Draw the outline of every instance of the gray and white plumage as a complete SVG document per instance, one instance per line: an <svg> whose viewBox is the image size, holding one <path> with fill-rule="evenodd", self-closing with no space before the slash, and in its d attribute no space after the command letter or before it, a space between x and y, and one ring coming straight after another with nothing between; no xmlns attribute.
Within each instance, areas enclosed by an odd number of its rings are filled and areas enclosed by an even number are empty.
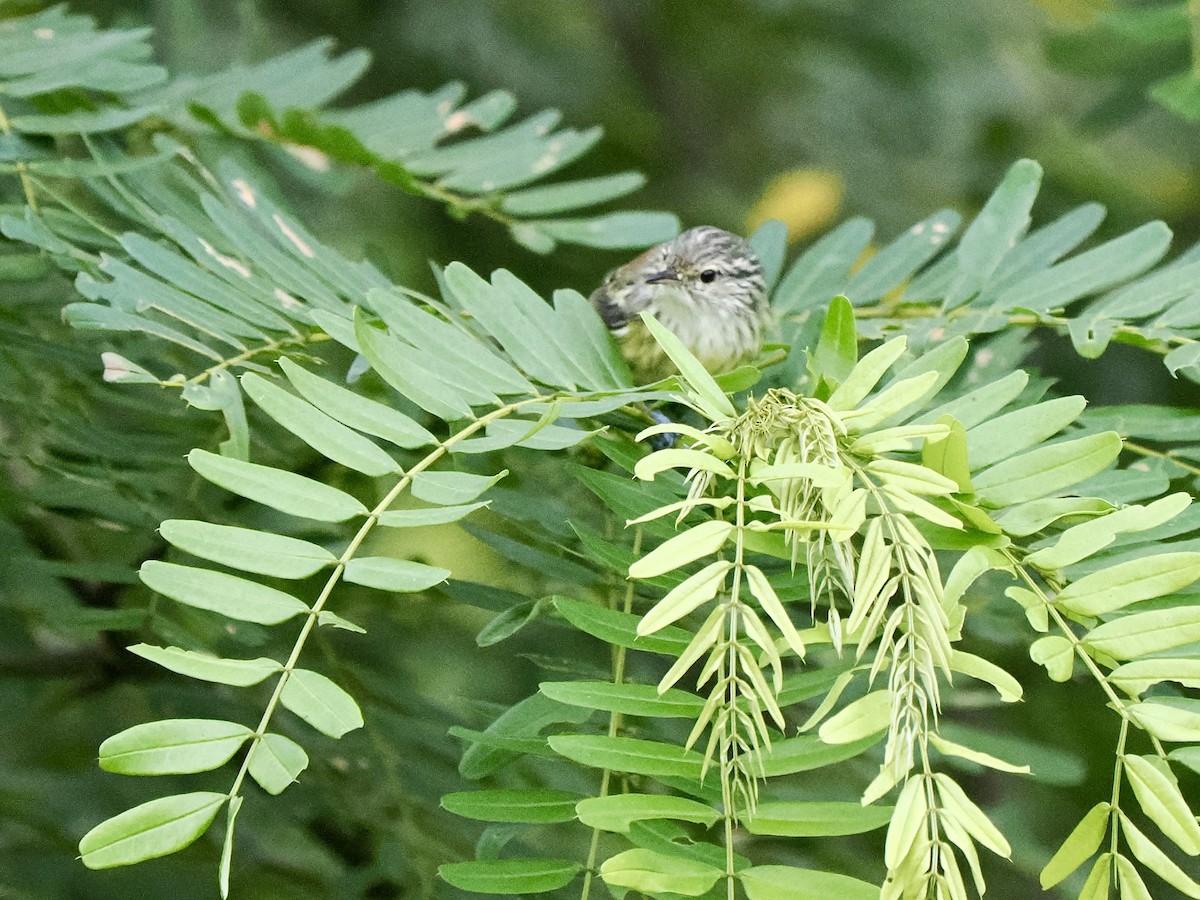
<svg viewBox="0 0 1200 900"><path fill-rule="evenodd" d="M617 337L636 379L649 382L671 375L675 369L643 324L638 314L646 310L676 335L711 373L726 372L753 358L761 346L768 313L764 273L757 256L744 239L713 226L699 226L649 250L609 274L590 299L611 332Z"/></svg>

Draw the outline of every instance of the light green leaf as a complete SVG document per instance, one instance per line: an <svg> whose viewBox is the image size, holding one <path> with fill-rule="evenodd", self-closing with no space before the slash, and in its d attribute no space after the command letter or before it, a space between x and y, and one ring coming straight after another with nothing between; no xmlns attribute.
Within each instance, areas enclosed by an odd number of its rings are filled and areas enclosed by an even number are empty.
<svg viewBox="0 0 1200 900"><path fill-rule="evenodd" d="M346 564L344 578L348 582L383 590L401 592L416 592L425 590L446 580L453 574L449 570L412 561L387 557L356 557Z"/></svg>
<svg viewBox="0 0 1200 900"><path fill-rule="evenodd" d="M319 626L327 626L349 631L359 634L367 634L366 630L354 623L326 609L321 611L318 615L317 619Z"/></svg>
<svg viewBox="0 0 1200 900"><path fill-rule="evenodd" d="M855 742L877 734L887 729L890 721L891 696L889 690L875 690L852 702L821 725L818 732L820 739L828 744L845 744Z"/></svg>
<svg viewBox="0 0 1200 900"><path fill-rule="evenodd" d="M676 855L669 855L648 849L634 848L608 858L600 865L600 874L605 883L613 887L653 894L663 892L692 897L698 897L708 892L723 874L721 869L703 862Z"/></svg>
<svg viewBox="0 0 1200 900"><path fill-rule="evenodd" d="M572 821L576 818L575 805L581 799L579 795L563 791L543 789L496 789L455 792L444 795L441 800L441 806L450 812L463 817L490 822L504 822L538 824L548 824Z"/></svg>
<svg viewBox="0 0 1200 900"><path fill-rule="evenodd" d="M1151 555L1112 566L1087 575L1073 582L1061 591L1054 601L1056 605L1081 615L1098 616L1117 610L1136 602L1170 594L1200 579L1200 552L1182 552Z"/></svg>
<svg viewBox="0 0 1200 900"><path fill-rule="evenodd" d="M579 601L564 597L554 597L554 604L557 611L577 629L613 645L627 647L677 657L687 649L690 638L689 633L681 628L670 626L653 635L638 636L636 630L640 620L639 616L603 607L597 604Z"/></svg>
<svg viewBox="0 0 1200 900"><path fill-rule="evenodd" d="M244 796L238 795L231 798L227 811L227 824L221 853L218 876L220 893L223 899L228 897L236 819L244 802Z"/></svg>
<svg viewBox="0 0 1200 900"><path fill-rule="evenodd" d="M196 556L248 572L282 578L304 578L337 561L334 555L325 548L307 541L266 532L193 520L165 520L159 527L160 534L171 544Z"/></svg>
<svg viewBox="0 0 1200 900"><path fill-rule="evenodd" d="M1010 859L1012 851L1007 840L986 815L965 793L957 783L944 773L935 773L933 777L945 813L950 815L978 842L1000 856Z"/></svg>
<svg viewBox="0 0 1200 900"><path fill-rule="evenodd" d="M225 659L210 654L173 647L159 647L141 643L127 648L130 652L179 674L206 681L242 687L253 685L282 669L282 664L272 659L262 657L255 659Z"/></svg>
<svg viewBox="0 0 1200 900"><path fill-rule="evenodd" d="M368 398L309 372L288 358L280 358L279 364L285 375L301 395L320 410L351 428L385 439L402 448L410 449L437 443L437 439L424 427L391 407Z"/></svg>
<svg viewBox="0 0 1200 900"><path fill-rule="evenodd" d="M454 471L422 471L413 476L412 485L412 494L419 499L442 506L457 506L471 502L509 473L506 469L493 476L486 476Z"/></svg>
<svg viewBox="0 0 1200 900"><path fill-rule="evenodd" d="M1018 370L951 400L919 416L915 421L921 423L942 421L943 417L949 416L961 423L965 429L970 429L988 420L1020 395L1028 383L1028 373Z"/></svg>
<svg viewBox="0 0 1200 900"><path fill-rule="evenodd" d="M1098 857L1089 874L1079 895L1078 900L1109 900L1111 872L1113 864L1111 852L1105 852Z"/></svg>
<svg viewBox="0 0 1200 900"><path fill-rule="evenodd" d="M1009 703L1021 700L1024 690L1016 678L999 666L984 658L957 649L952 651L950 666L951 670L982 681L994 687L1003 701Z"/></svg>
<svg viewBox="0 0 1200 900"><path fill-rule="evenodd" d="M1111 804L1101 802L1095 805L1076 826L1041 872L1039 877L1042 888L1048 890L1059 883L1071 874L1097 851L1107 832Z"/></svg>
<svg viewBox="0 0 1200 900"><path fill-rule="evenodd" d="M724 545L733 529L733 524L720 520L710 520L699 524L671 538L632 564L629 569L629 577L642 579L651 578L673 571L695 560L717 553Z"/></svg>
<svg viewBox="0 0 1200 900"><path fill-rule="evenodd" d="M488 506L490 501L447 506L386 511L379 516L379 524L389 527L425 527L452 523L460 520L477 510Z"/></svg>
<svg viewBox="0 0 1200 900"><path fill-rule="evenodd" d="M971 428L967 433L968 456L973 470L977 471L1045 441L1060 431L1076 419L1086 406L1086 400L1081 396L1070 396L1053 399L1022 408L990 419Z"/></svg>
<svg viewBox="0 0 1200 900"><path fill-rule="evenodd" d="M682 690L670 689L660 693L655 686L628 682L618 684L589 681L572 681L568 682L542 682L538 689L548 697L565 704L637 716L676 718L689 718L697 716L705 703L700 697Z"/></svg>
<svg viewBox="0 0 1200 900"><path fill-rule="evenodd" d="M232 492L285 513L326 522L339 522L368 513L365 506L354 497L335 488L294 473L225 457L197 448L188 453L189 464L204 478Z"/></svg>
<svg viewBox="0 0 1200 900"><path fill-rule="evenodd" d="M1105 432L1045 446L1005 460L975 475L976 498L983 504L997 508L1038 499L1095 475L1112 463L1120 453L1122 443L1116 432Z"/></svg>
<svg viewBox="0 0 1200 900"><path fill-rule="evenodd" d="M589 827L606 831L627 833L634 822L658 819L692 822L711 827L721 816L719 812L711 806L689 798L660 794L646 794L626 793L583 799L576 805L576 812L581 823Z"/></svg>
<svg viewBox="0 0 1200 900"><path fill-rule="evenodd" d="M570 883L582 867L578 862L548 859L508 858L504 859L488 859L442 864L438 870L439 876L452 886L469 892L502 896L531 893L542 893L557 890Z"/></svg>
<svg viewBox="0 0 1200 900"><path fill-rule="evenodd" d="M1200 884L1186 873L1156 845L1122 812L1120 818L1123 833L1126 841L1135 857L1145 866L1185 896L1191 898L1200 898Z"/></svg>
<svg viewBox="0 0 1200 900"><path fill-rule="evenodd" d="M307 754L298 744L289 738L275 733L267 733L252 749L247 772L264 790L273 795L278 795L291 784L297 781L300 774L307 768L309 761Z"/></svg>
<svg viewBox="0 0 1200 900"><path fill-rule="evenodd" d="M1177 783L1164 764L1153 758L1126 754L1122 759L1126 776L1143 811L1178 847L1190 856L1200 855L1200 826L1181 793Z"/></svg>
<svg viewBox="0 0 1200 900"><path fill-rule="evenodd" d="M744 569L750 591L779 630L788 646L796 656L803 658L806 652L804 642L765 573L756 566L748 565Z"/></svg>
<svg viewBox="0 0 1200 900"><path fill-rule="evenodd" d="M942 372L930 371L912 377L895 381L871 398L864 405L843 412L842 419L851 433L862 433L874 428L901 412L917 406L936 392Z"/></svg>
<svg viewBox="0 0 1200 900"><path fill-rule="evenodd" d="M654 476L662 471L675 468L690 469L709 472L725 478L735 478L735 472L725 463L710 453L698 450L673 448L656 451L638 460L634 470L634 476L643 481L653 480Z"/></svg>
<svg viewBox="0 0 1200 900"><path fill-rule="evenodd" d="M206 719L168 719L136 725L110 737L101 744L99 752L99 766L106 771L129 775L153 775L188 773L208 771L224 764L254 732L249 728L234 722Z"/></svg>
<svg viewBox="0 0 1200 900"><path fill-rule="evenodd" d="M1057 682L1064 682L1070 679L1073 669L1075 654L1074 647L1067 639L1057 635L1048 635L1034 641L1030 648L1030 656L1033 661L1045 667L1050 678Z"/></svg>
<svg viewBox="0 0 1200 900"><path fill-rule="evenodd" d="M1025 561L1042 569L1062 569L1096 553L1113 542L1118 534L1144 531L1165 523L1179 514L1191 504L1191 497L1187 493L1178 492L1144 506L1136 505L1121 508L1108 515L1067 528L1054 545L1037 550L1027 556Z"/></svg>
<svg viewBox="0 0 1200 900"><path fill-rule="evenodd" d="M1163 702L1148 701L1127 707L1127 711L1134 723L1161 741L1200 744L1200 711L1181 707L1169 702L1172 698L1164 698ZM1176 702L1189 702L1181 697Z"/></svg>
<svg viewBox="0 0 1200 900"><path fill-rule="evenodd" d="M857 834L883 827L890 819L893 808L884 806L863 807L859 802L792 801L788 802L760 802L752 815L742 823L751 834L793 837L815 837Z"/></svg>
<svg viewBox="0 0 1200 900"><path fill-rule="evenodd" d="M701 412L714 422L732 418L736 413L729 398L703 366L675 335L648 312L642 312L640 316L645 326L679 371L684 382L690 388Z"/></svg>
<svg viewBox="0 0 1200 900"><path fill-rule="evenodd" d="M878 743L883 738L883 732L878 732L858 740L841 744L827 744L815 735L802 735L781 740L773 740L770 748L764 751L760 765L750 764L753 773L767 778L824 768L859 755Z"/></svg>
<svg viewBox="0 0 1200 900"><path fill-rule="evenodd" d="M126 811L101 823L89 831L80 841L79 849L84 865L93 870L131 864L167 855L188 846L205 831L227 799L228 794L204 791L177 795L155 799Z"/></svg>
<svg viewBox="0 0 1200 900"><path fill-rule="evenodd" d="M1135 697L1139 696L1152 686L1165 681L1173 681L1190 688L1200 689L1200 659L1173 657L1137 660L1121 665L1109 674L1108 681Z"/></svg>
<svg viewBox="0 0 1200 900"><path fill-rule="evenodd" d="M1019 765L1010 763L995 756L946 739L936 734L931 734L929 739L931 744L942 754L968 760L978 765L1013 774L1030 774L1032 770L1029 765Z"/></svg>
<svg viewBox="0 0 1200 900"><path fill-rule="evenodd" d="M734 566L730 561L718 560L706 566L686 579L674 588L661 600L645 614L638 626L638 636L651 634L689 614L702 605L712 600L723 586L726 574Z"/></svg>
<svg viewBox="0 0 1200 900"><path fill-rule="evenodd" d="M1084 643L1097 652L1114 659L1132 659L1157 653L1200 640L1200 607L1184 606L1127 615L1099 625L1084 637Z"/></svg>
<svg viewBox="0 0 1200 900"><path fill-rule="evenodd" d="M361 727L364 723L360 709L351 696L326 676L310 670L297 668L289 673L280 696L281 703L317 730L331 737L338 738L350 731Z"/></svg>
<svg viewBox="0 0 1200 900"><path fill-rule="evenodd" d="M148 559L141 567L139 574L143 582L153 590L187 605L216 612L233 619L267 625L277 624L309 610L302 601L282 591L225 573Z"/></svg>
<svg viewBox="0 0 1200 900"><path fill-rule="evenodd" d="M1006 533L1022 537L1031 535L1062 519L1091 518L1109 513L1115 508L1111 502L1102 499L1083 497L1056 497L1036 500L1010 507L1001 512L996 519Z"/></svg>
<svg viewBox="0 0 1200 900"><path fill-rule="evenodd" d="M695 780L700 780L703 763L702 754L671 744L620 736L563 734L549 736L549 745L559 755L586 766L655 777L671 776Z"/></svg>
<svg viewBox="0 0 1200 900"><path fill-rule="evenodd" d="M797 900L800 896L806 900L879 900L881 890L876 886L856 878L834 873L782 865L761 865L741 870L737 875L749 900Z"/></svg>
<svg viewBox="0 0 1200 900"><path fill-rule="evenodd" d="M303 399L294 395L255 373L246 373L241 379L243 390L270 417L328 459L369 476L379 476L398 471L399 464L369 439L331 417Z"/></svg>
<svg viewBox="0 0 1200 900"><path fill-rule="evenodd" d="M870 393L886 373L904 353L907 347L907 338L902 335L890 340L866 354L853 368L844 380L829 398L828 404L833 410L844 411L856 408Z"/></svg>

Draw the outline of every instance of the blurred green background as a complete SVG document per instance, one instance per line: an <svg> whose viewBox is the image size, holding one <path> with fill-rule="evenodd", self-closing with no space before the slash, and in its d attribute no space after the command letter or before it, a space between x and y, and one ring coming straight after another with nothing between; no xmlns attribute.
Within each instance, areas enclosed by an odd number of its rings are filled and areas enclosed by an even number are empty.
<svg viewBox="0 0 1200 900"><path fill-rule="evenodd" d="M1200 237L1198 127L1148 99L1147 86L1189 63L1186 43L1155 44L1152 51L1098 19L1110 6L1097 0L875 0L563 0L535 3L524 0L127 0L71 3L109 26L152 25L159 59L175 76L254 61L328 35L340 51L366 47L375 62L344 101L358 103L411 87L428 89L461 79L474 97L494 87L511 90L526 114L554 106L574 128L602 124L606 137L567 176L640 169L650 183L626 205L674 211L688 225L711 223L746 233L767 217L785 220L796 248L853 214L874 219L881 244L942 206L973 214L1014 159L1033 156L1047 171L1034 219L1041 224L1083 202L1098 201L1110 209L1100 239L1162 217L1183 249ZM428 873L449 854L469 857L478 828L428 809L438 792L464 788L453 772L460 746L445 735L455 714L478 727L545 677L525 656L592 652L596 648L539 645L536 635L493 649L475 647L474 634L488 616L430 601L383 610L364 603L359 611L368 638L334 639L330 657L354 658L364 672L379 672L368 730L322 749L279 816L273 804L248 803L240 821L239 897L451 897ZM117 873L88 873L73 859L77 838L98 819L167 789L97 772L94 749L109 733L155 716L216 714L224 699L200 687L110 671L119 650L56 636L66 675L24 672L10 659L0 704L13 713L0 786L0 898L215 897L216 846L212 840L175 857ZM454 222L439 207L352 171L315 174L295 165L278 175L293 210L314 232L352 257L368 255L399 283L432 289L428 261L462 260L478 270L507 267L541 291L569 285L586 293L624 255L569 246L543 258L515 245L498 225L478 218ZM1088 776L1084 797L1103 795L1113 722L1075 721L1061 713L1087 694L1078 686L1050 686L1033 674L1020 728L1071 752L1038 760L1047 783L1011 797L1007 781L986 799L1020 855L1065 834L1078 816L1063 795ZM1159 360L1115 356L1086 368L1064 341L1041 350L1046 368L1098 402L1192 390L1167 380ZM1035 872L1006 869L993 888L1001 898L1038 897ZM483 574L492 557L455 537L456 571L467 554ZM1030 664L1016 644L995 660L1018 671ZM131 560L146 549L128 536L112 536ZM420 553L433 561L445 550L435 532ZM1011 623L999 616L990 637L1001 647ZM397 748L423 750L417 772ZM994 731L1010 725L982 716L976 724Z"/></svg>

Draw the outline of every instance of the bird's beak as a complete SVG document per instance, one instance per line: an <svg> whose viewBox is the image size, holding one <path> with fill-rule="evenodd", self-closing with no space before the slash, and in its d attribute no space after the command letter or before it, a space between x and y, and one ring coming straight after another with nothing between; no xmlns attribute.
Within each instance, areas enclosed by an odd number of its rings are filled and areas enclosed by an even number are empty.
<svg viewBox="0 0 1200 900"><path fill-rule="evenodd" d="M643 281L648 284L653 284L665 281L677 281L679 280L677 271L673 268L668 268L648 276Z"/></svg>

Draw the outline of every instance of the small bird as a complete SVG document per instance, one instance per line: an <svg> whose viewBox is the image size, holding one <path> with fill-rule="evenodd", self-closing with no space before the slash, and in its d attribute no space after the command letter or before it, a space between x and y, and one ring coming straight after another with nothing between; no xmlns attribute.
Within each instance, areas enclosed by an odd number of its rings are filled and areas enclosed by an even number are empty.
<svg viewBox="0 0 1200 900"><path fill-rule="evenodd" d="M667 377L677 371L641 321L639 313L648 311L672 332L711 373L724 373L753 358L761 347L768 313L765 279L761 264L749 244L738 236L712 226L699 226L647 251L612 272L589 298L610 331L617 337L636 381L644 383Z"/></svg>

